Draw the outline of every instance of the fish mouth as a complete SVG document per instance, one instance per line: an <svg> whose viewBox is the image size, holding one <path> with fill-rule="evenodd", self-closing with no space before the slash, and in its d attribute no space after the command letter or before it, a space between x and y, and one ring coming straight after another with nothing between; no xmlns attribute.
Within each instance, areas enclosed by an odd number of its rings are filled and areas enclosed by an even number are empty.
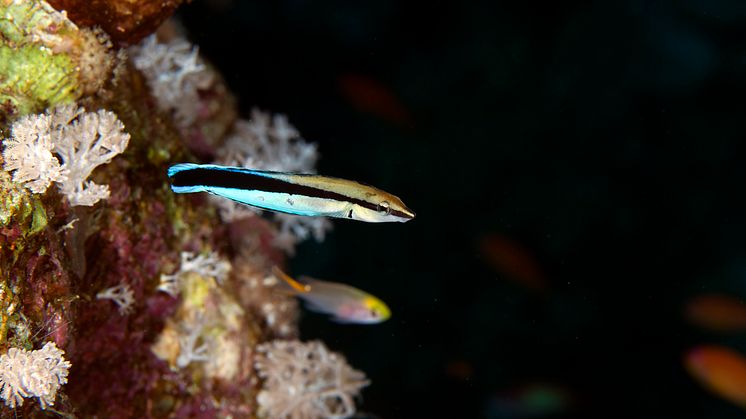
<svg viewBox="0 0 746 419"><path fill-rule="evenodd" d="M408 221L413 219L416 217L416 213L408 208L404 207L401 211L397 211L400 213L401 218L404 218L404 221Z"/></svg>

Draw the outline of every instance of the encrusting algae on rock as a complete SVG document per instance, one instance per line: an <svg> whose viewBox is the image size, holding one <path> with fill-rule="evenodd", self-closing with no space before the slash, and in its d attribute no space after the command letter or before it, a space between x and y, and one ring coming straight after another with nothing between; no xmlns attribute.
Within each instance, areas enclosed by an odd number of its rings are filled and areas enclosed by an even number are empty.
<svg viewBox="0 0 746 419"><path fill-rule="evenodd" d="M180 2L139 1L146 6L133 15L118 7L130 3L117 0L89 2L54 1L57 10L42 0L0 0L0 137L3 141L0 177L0 400L0 416L34 417L42 408L69 417L322 417L329 413L343 418L355 413L353 398L368 381L320 343L296 342L298 305L293 297L280 291L270 268L283 262L296 243L312 233L320 240L328 227L327 220L266 219L254 213L233 218L201 196L180 196L170 192L165 171L172 162L234 158L238 163L271 166L283 161L313 170L316 146L304 141L284 117L255 112L250 121L238 121L235 103L218 73L169 27L161 30L171 38L161 40L152 33ZM165 105L152 77L158 64L172 66L168 89L187 89L188 107ZM311 381L275 374L302 362L292 355L303 354L318 374ZM142 44L131 48L129 60L121 47L133 44L149 35ZM185 97L169 90L173 101ZM298 393L286 392L290 384ZM323 372L333 370L344 377Z"/></svg>
<svg viewBox="0 0 746 419"><path fill-rule="evenodd" d="M0 75L0 108L4 119L41 111L57 104L70 103L99 91L107 81L112 81L123 63L124 55L113 51L108 35L96 28L80 28L67 18L66 13L57 11L44 1L18 0L0 0Z"/></svg>

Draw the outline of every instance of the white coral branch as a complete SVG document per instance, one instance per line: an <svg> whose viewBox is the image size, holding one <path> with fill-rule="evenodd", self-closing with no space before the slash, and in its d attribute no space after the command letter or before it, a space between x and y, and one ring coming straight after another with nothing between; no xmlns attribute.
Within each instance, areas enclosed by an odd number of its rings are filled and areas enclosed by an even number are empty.
<svg viewBox="0 0 746 419"><path fill-rule="evenodd" d="M209 347L203 336L204 320L200 315L193 323L183 322L182 327L186 333L179 337L179 354L176 360L177 367L184 368L193 362L203 362L209 360L208 351ZM198 346L197 342L202 340L202 344Z"/></svg>
<svg viewBox="0 0 746 419"><path fill-rule="evenodd" d="M317 144L304 141L295 127L290 124L285 115L277 114L270 118L270 114L253 108L250 121L241 120L235 123L233 132L227 139L225 145L218 151L219 163L238 162L241 166L254 169L300 173L315 173L315 165L318 159Z"/></svg>
<svg viewBox="0 0 746 419"><path fill-rule="evenodd" d="M361 389L369 384L363 373L350 367L343 356L328 350L322 342L316 341L305 343L297 341L273 341L258 346L255 365L258 375L264 379L264 385L257 398L260 408L268 417L297 419L322 417L327 418L346 418L355 414L354 396L358 395Z"/></svg>
<svg viewBox="0 0 746 419"><path fill-rule="evenodd" d="M217 252L212 252L196 255L191 252L181 252L181 264L178 270L173 274L162 274L160 278L160 283L157 289L167 293L174 297L178 296L181 286L181 281L184 275L188 273L195 273L206 278L213 278L221 285L227 277L231 269L231 263L220 257Z"/></svg>
<svg viewBox="0 0 746 419"><path fill-rule="evenodd" d="M126 315L132 312L135 299L132 289L126 284L121 284L116 286L108 288L100 292L96 296L97 299L108 299L113 301L117 304L120 315Z"/></svg>
<svg viewBox="0 0 746 419"><path fill-rule="evenodd" d="M221 258L217 252L210 252L206 254L202 254L196 255L190 252L182 252L181 257L181 272L193 272L205 277L213 277L219 284L224 281L231 269L230 263L226 260Z"/></svg>
<svg viewBox="0 0 746 419"><path fill-rule="evenodd" d="M13 171L13 180L23 184L34 193L44 193L49 186L51 182L65 180L65 173L58 160L52 153L54 145L51 136L52 129L50 116L45 114L39 115L28 115L15 122L12 126L12 136L4 141L5 147L3 155L5 161L4 168L7 172Z"/></svg>
<svg viewBox="0 0 746 419"><path fill-rule="evenodd" d="M109 196L108 185L99 185L87 180L95 168L102 164L107 163L127 147L130 136L124 130L124 126L111 111L101 110L97 112L85 112L84 108L73 105L65 105L50 110L45 114L25 116L12 125L12 137L5 140L6 147L3 153L6 171L13 171L13 180L22 183L34 193L44 193L51 182L57 182L72 206L89 206ZM63 161L61 165L54 153Z"/></svg>
<svg viewBox="0 0 746 419"><path fill-rule="evenodd" d="M70 201L71 205L75 206L79 205L90 206L99 200L108 198L109 190L107 185L98 185L91 181L85 182L97 166L110 162L113 157L123 152L127 147L130 136L124 130L124 126L111 111L101 110L95 113L85 112L81 107L78 111L77 119L64 126L58 134L58 138L55 142L55 151L61 158L63 162L63 168L68 172L67 179L63 181L60 188ZM65 114L73 114L68 110L62 109Z"/></svg>
<svg viewBox="0 0 746 419"><path fill-rule="evenodd" d="M181 282L180 281L182 273L178 272L174 274L161 274L160 278L160 282L156 290L162 291L170 295L175 298L179 295L180 291Z"/></svg>
<svg viewBox="0 0 746 419"><path fill-rule="evenodd" d="M24 398L37 397L42 409L53 405L59 388L67 382L68 370L72 364L63 358L64 352L58 348L54 342L47 342L42 349L32 351L16 348L10 348L6 354L0 356L0 396L11 409L23 404Z"/></svg>
<svg viewBox="0 0 746 419"><path fill-rule="evenodd" d="M199 96L199 90L209 87L213 81L213 77L199 57L198 48L181 38L177 38L167 43L159 43L155 35L151 35L143 40L141 44L130 49L133 59L134 65L145 74L149 87L161 110L172 112L178 125L183 128L187 127L193 123L198 114Z"/></svg>

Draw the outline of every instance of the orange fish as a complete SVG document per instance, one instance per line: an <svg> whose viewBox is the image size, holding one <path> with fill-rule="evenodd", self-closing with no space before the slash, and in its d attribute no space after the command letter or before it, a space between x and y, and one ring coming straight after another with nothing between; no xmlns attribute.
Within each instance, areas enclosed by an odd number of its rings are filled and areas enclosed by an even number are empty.
<svg viewBox="0 0 746 419"><path fill-rule="evenodd" d="M459 380L463 380L465 381L471 379L474 374L474 369L472 365L467 361L463 360L455 360L445 365L445 373L450 377Z"/></svg>
<svg viewBox="0 0 746 419"><path fill-rule="evenodd" d="M542 291L547 289L547 282L544 274L537 262L535 258L527 248L507 237L497 234L492 234L481 239L479 247L487 263L496 270L506 275L532 289Z"/></svg>
<svg viewBox="0 0 746 419"><path fill-rule="evenodd" d="M741 407L746 409L746 358L739 353L726 347L711 345L705 345L694 348L685 354L684 361L687 371L705 387L712 392L725 399Z"/></svg>
<svg viewBox="0 0 746 419"><path fill-rule="evenodd" d="M410 127L414 124L412 116L408 110L391 90L381 83L367 76L355 74L347 74L339 77L338 81L338 87L341 93L358 111L372 114L387 121L403 126Z"/></svg>
<svg viewBox="0 0 746 419"><path fill-rule="evenodd" d="M746 306L741 299L731 296L716 294L709 294L695 297L686 304L685 310L685 314L690 322L700 327L720 332L731 332L746 331Z"/></svg>

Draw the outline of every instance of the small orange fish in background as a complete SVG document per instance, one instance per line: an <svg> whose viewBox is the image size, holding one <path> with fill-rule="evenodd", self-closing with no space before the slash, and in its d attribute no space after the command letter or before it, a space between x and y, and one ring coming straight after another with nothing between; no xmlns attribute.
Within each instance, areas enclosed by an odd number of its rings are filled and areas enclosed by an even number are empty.
<svg viewBox="0 0 746 419"><path fill-rule="evenodd" d="M705 387L717 395L741 407L746 409L746 358L738 352L727 347L712 345L705 345L694 348L685 354L684 361L687 371Z"/></svg>
<svg viewBox="0 0 746 419"><path fill-rule="evenodd" d="M486 261L491 267L515 280L531 289L542 291L546 290L548 286L545 275L539 265L532 253L525 247L519 243L505 236L498 234L492 234L482 238L479 243L479 248L481 253Z"/></svg>
<svg viewBox="0 0 746 419"><path fill-rule="evenodd" d="M719 294L706 294L695 297L688 301L685 307L685 315L690 322L700 327L719 332L733 332L746 331L746 305L741 299L731 296Z"/></svg>
<svg viewBox="0 0 746 419"><path fill-rule="evenodd" d="M472 365L468 361L464 360L455 360L448 363L445 367L445 374L450 377L454 379L464 381L469 380L473 377L474 373L474 369Z"/></svg>
<svg viewBox="0 0 746 419"><path fill-rule="evenodd" d="M411 113L408 110L388 87L374 79L367 76L356 74L346 74L339 77L338 82L338 87L341 94L346 98L348 102L360 112L372 114L389 122L402 126L411 127L414 123Z"/></svg>

